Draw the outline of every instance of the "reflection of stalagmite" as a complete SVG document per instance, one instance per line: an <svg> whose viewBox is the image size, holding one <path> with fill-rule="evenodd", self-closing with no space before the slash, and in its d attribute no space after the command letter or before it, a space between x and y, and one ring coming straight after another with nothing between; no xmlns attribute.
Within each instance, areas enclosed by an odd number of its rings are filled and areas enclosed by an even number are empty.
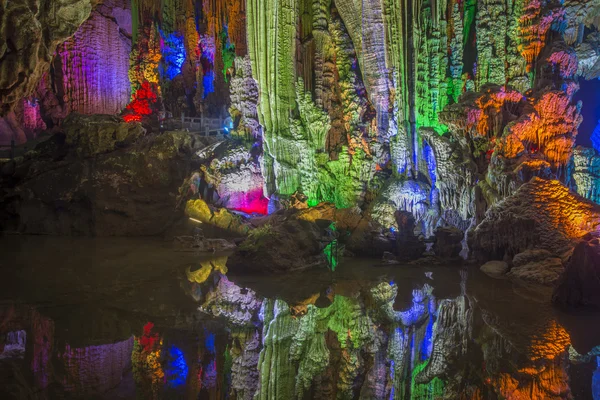
<svg viewBox="0 0 600 400"><path fill-rule="evenodd" d="M433 350L427 366L416 376L415 381L419 383L426 383L431 381L435 377L447 375L450 364L456 361L467 354L469 342L472 337L473 321L473 308L466 294L466 282L467 276L466 271L461 271L461 296L451 300L442 300L439 305L436 312L437 318L433 328Z"/></svg>

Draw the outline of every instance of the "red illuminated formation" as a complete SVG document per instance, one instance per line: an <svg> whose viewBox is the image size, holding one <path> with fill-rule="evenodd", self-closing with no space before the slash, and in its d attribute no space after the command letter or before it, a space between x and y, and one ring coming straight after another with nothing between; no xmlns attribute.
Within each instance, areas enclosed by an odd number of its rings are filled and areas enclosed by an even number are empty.
<svg viewBox="0 0 600 400"><path fill-rule="evenodd" d="M139 89L134 93L133 99L124 111L123 119L127 122L132 122L141 121L143 117L152 114L154 105L156 104L158 97L156 93L156 84L152 84L147 81L144 81Z"/></svg>

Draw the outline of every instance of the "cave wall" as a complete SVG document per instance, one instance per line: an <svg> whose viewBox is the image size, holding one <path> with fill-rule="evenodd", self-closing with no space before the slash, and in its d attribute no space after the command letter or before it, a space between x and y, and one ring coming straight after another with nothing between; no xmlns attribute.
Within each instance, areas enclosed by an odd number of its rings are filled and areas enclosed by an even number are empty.
<svg viewBox="0 0 600 400"><path fill-rule="evenodd" d="M332 201L339 205L361 204L375 199L375 214L385 223L388 208L409 209L419 219L432 213L455 212L464 220L481 219L486 207L513 193L523 183L537 175L569 182L567 171L581 118L580 107L573 100L579 76L592 77L597 53L594 46L596 5L592 2L570 3L520 1L516 3L500 1L471 2L329 1L311 2L248 2L250 56L261 99L259 119L264 129L264 161L265 195L289 195L298 190L309 196L309 202ZM311 130L328 131L326 143L311 141ZM306 53L313 53L314 75L306 74ZM326 185L329 178L337 182L335 191ZM272 21L264 16L280 13L282 17ZM578 53L587 55L583 65L579 65ZM359 167L364 163L376 168ZM359 163L358 171L351 171Z"/></svg>
<svg viewBox="0 0 600 400"><path fill-rule="evenodd" d="M39 122L32 123L31 113L33 108L33 121L39 121L39 107L35 99L22 100L32 95L45 74L49 71L56 47L70 37L89 16L97 2L93 0L69 0L51 1L38 0L29 2L1 2L0 7L0 101L0 143L7 145L13 140L17 143L24 143L28 138L26 132L33 136L31 132L39 131L45 127Z"/></svg>
<svg viewBox="0 0 600 400"><path fill-rule="evenodd" d="M157 126L158 118L188 116L234 117L231 135L240 139L239 148L227 150L244 156L235 172L227 161L198 172L204 181L213 183L225 207L251 210L272 205L301 191L311 206L327 200L339 207L363 206L385 227L396 227L392 215L397 209L412 211L422 232L429 237L437 225L477 226L490 206L511 195L534 176L559 180L595 201L594 157L573 150L581 119L581 105L572 99L583 80L598 77L598 2L495 1L305 0L202 0L139 1L113 0L89 5L89 15L77 14L82 23L46 45L56 49L54 58L49 50L44 64L23 59L26 51L13 52L15 40L6 41L4 58L20 65L36 64L34 76L3 91L4 117L0 122L3 143L19 142L60 125L69 112L122 114L125 121ZM43 20L40 7L39 23L44 29L54 23ZM5 25L19 13L11 11L3 21ZM236 185L241 178L251 184Z"/></svg>
<svg viewBox="0 0 600 400"><path fill-rule="evenodd" d="M61 95L68 111L86 114L117 114L128 104L130 96L130 86L128 78L129 54L131 47L131 12L128 0L106 0L94 10L87 21L77 30L73 36L57 48L52 76L57 96Z"/></svg>
<svg viewBox="0 0 600 400"><path fill-rule="evenodd" d="M125 0L107 0L102 2L38 2L22 9L10 3L3 14L2 29L5 34L0 46L2 50L2 114L0 120L0 144L7 146L13 140L18 144L33 139L45 130L59 126L69 113L96 114L123 114L130 121L138 121L151 114L170 113L178 118L181 113L191 116L203 114L213 117L224 117L229 103L229 81L233 75L233 60L236 55L243 56L247 53L245 22L245 2L238 0L197 2L193 1L145 2ZM21 26L22 30L12 31L10 26Z"/></svg>

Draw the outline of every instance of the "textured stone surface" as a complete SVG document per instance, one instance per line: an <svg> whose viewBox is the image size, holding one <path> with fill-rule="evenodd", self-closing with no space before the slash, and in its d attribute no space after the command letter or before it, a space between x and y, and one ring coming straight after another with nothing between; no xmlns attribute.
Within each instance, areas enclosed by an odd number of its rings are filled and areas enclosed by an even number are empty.
<svg viewBox="0 0 600 400"><path fill-rule="evenodd" d="M70 39L58 46L53 79L56 86L55 93L65 104L69 111L87 114L117 114L126 106L130 99L130 84L128 75L129 63L129 53L131 49L131 22L129 2L124 0L108 0L96 8Z"/></svg>
<svg viewBox="0 0 600 400"><path fill-rule="evenodd" d="M1 113L3 114L13 109L18 101L31 94L44 73L48 71L52 57L57 45L69 38L89 16L97 0L65 0L51 1L37 0L27 3L10 1L1 3L0 38L0 100L2 104Z"/></svg>
<svg viewBox="0 0 600 400"><path fill-rule="evenodd" d="M550 286L554 285L564 270L563 264L560 258L551 257L538 261L533 261L520 265L515 265L507 275L512 278L515 278L534 283Z"/></svg>
<svg viewBox="0 0 600 400"><path fill-rule="evenodd" d="M560 279L553 295L553 303L563 307L589 307L600 308L600 299L599 295L600 283L599 277L600 259L600 245L598 239L596 238L589 241L583 241L577 244L563 274Z"/></svg>
<svg viewBox="0 0 600 400"><path fill-rule="evenodd" d="M595 149L578 146L574 149L572 163L572 177L575 188L578 194L596 203L600 203L600 156Z"/></svg>
<svg viewBox="0 0 600 400"><path fill-rule="evenodd" d="M250 231L247 239L241 243L236 252L229 260L229 267L232 271L242 273L273 273L304 269L319 263L324 263L325 259L321 250L326 242L325 229L331 221L324 220L325 224L320 227L316 222L303 219L301 213L291 211L285 214L281 212L273 214L265 219L260 227Z"/></svg>
<svg viewBox="0 0 600 400"><path fill-rule="evenodd" d="M469 244L476 255L485 259L502 258L506 255L512 256L528 249L546 249L556 256L560 256L574 245L575 241L590 231L595 231L600 223L600 207L572 193L560 182L534 178L517 190L515 194L496 204L487 211L485 219L474 231Z"/></svg>
<svg viewBox="0 0 600 400"><path fill-rule="evenodd" d="M459 256L462 250L462 242L464 238L464 233L459 229L451 227L438 227L435 232L435 244L434 242L433 250L438 257L451 259Z"/></svg>
<svg viewBox="0 0 600 400"><path fill-rule="evenodd" d="M13 174L5 178L9 184L3 187L2 198L2 229L35 234L90 235L151 235L160 233L171 223L182 215L182 210L177 210L176 196L181 183L188 172L191 155L189 134L181 132L171 132L128 143L119 139L137 139L144 130L139 126L127 124L113 117L80 117L71 119L78 122L73 126L65 125L69 143L65 143L65 136L55 135L18 161Z"/></svg>
<svg viewBox="0 0 600 400"><path fill-rule="evenodd" d="M145 130L140 124L125 124L119 117L112 117L105 115L98 115L86 116L78 114L73 114L66 120L64 125L65 137L65 143L75 148L79 156L84 157L88 157L116 150L119 147L123 147L131 144L146 134Z"/></svg>
<svg viewBox="0 0 600 400"><path fill-rule="evenodd" d="M504 275L508 271L509 267L507 263L502 261L489 261L481 266L480 269L483 272L492 277L500 277Z"/></svg>

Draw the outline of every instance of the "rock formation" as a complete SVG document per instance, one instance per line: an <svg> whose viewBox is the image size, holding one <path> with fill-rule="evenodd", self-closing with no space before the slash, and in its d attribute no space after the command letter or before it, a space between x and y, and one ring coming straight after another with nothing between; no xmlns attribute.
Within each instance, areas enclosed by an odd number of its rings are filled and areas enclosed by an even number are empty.
<svg viewBox="0 0 600 400"><path fill-rule="evenodd" d="M1 65L0 80L2 115L13 110L18 101L31 94L44 74L48 71L57 45L61 44L77 31L80 26L89 16L97 2L93 0L71 0L49 1L38 0L31 3L7 2L2 3L2 15L0 29L2 33L0 41L0 55Z"/></svg>
<svg viewBox="0 0 600 400"><path fill-rule="evenodd" d="M454 257L459 252L461 256L508 262L511 276L547 284L555 282L577 238L596 228L596 209L567 191L568 187L592 202L598 202L596 150L575 147L584 110L575 95L585 80L599 77L598 5L593 1L559 2L525 0L514 3L499 0L402 3L398 0L297 0L157 1L125 0L87 1L64 0L56 4L38 1L26 6L4 4L1 29L7 34L0 44L0 93L3 103L0 144L9 145L53 133L57 134L39 149L55 146L58 152L36 169L55 177L65 172L65 163L82 172L93 163L104 168L92 178L76 178L95 189L92 196L78 190L59 197L52 187L21 189L24 180L34 182L29 167L40 154L29 153L24 160L2 161L2 172L11 185L3 194L5 228L26 232L133 234L148 222L116 232L117 221L137 214L137 206L150 201L166 206L166 192L174 194L175 181L182 177L176 202L190 217L240 237L263 223L249 224L246 218L269 214L305 198L308 208L327 202L344 212L349 221L339 242L350 252L380 256L395 249L393 243L422 236L441 257ZM181 124L179 117L214 118L216 139L192 131L194 154L171 166L161 151L135 154L158 172L130 192L115 182L114 166L131 171L132 154L124 155L121 149L177 143L186 148L189 136L168 132ZM322 232L306 227L312 239L304 243L311 258L324 250L330 259L337 237L322 249L313 243ZM130 126L105 127L104 117L69 117L73 114L119 114ZM512 258L522 252L541 249L551 251L553 256L520 264ZM411 212L415 229L399 229L396 212ZM64 207L78 217L40 219ZM160 222L146 233L158 233L167 223L163 213L154 212ZM161 193L137 198L140 189ZM303 230L304 226L288 226L284 231ZM108 224L97 232L90 225ZM541 213L522 202L539 205ZM548 275L538 273L546 263ZM86 161L73 162L74 154ZM340 222L339 214L327 220Z"/></svg>
<svg viewBox="0 0 600 400"><path fill-rule="evenodd" d="M147 136L144 128L136 124L127 124L117 117L72 115L64 124L65 136L56 135L19 159L10 162L14 165L3 175L2 204L2 230L34 234L85 235L154 235L163 231L182 214L182 210L178 211L176 199L180 185L189 170L191 148L189 136L182 132L172 132L157 136Z"/></svg>
<svg viewBox="0 0 600 400"><path fill-rule="evenodd" d="M540 249L550 251L555 257L560 257L571 249L576 241L590 231L595 231L599 224L600 210L599 206L574 194L559 182L535 178L519 188L515 194L496 204L487 211L485 219L474 231L470 241L471 250L485 259L502 259L506 256L511 258L521 252L531 249Z"/></svg>
<svg viewBox="0 0 600 400"><path fill-rule="evenodd" d="M586 241L582 241L576 245L556 288L553 297L553 303L565 307L600 307L600 299L598 296L598 286L600 283L598 276L598 270L600 267L600 255L598 242L598 238L589 238L592 240Z"/></svg>

